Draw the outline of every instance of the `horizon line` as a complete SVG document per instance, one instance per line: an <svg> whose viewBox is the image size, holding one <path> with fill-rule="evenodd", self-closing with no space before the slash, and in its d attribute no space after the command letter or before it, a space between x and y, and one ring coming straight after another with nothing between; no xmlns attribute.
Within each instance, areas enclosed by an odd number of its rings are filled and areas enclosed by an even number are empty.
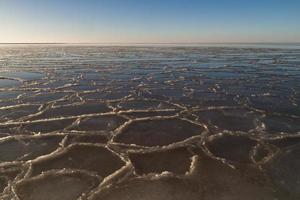
<svg viewBox="0 0 300 200"><path fill-rule="evenodd" d="M43 44L189 44L193 45L202 44L276 44L278 45L283 44L281 45L289 44L293 44L297 45L300 44L300 42L180 42L176 43L172 42L152 42L154 43L146 42L94 42L96 43L92 42L0 42L0 44Z"/></svg>

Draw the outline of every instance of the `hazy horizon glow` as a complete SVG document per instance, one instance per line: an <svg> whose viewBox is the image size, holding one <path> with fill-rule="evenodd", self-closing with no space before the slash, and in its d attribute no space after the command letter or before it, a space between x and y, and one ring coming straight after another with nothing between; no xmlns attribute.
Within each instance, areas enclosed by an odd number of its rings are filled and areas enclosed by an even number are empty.
<svg viewBox="0 0 300 200"><path fill-rule="evenodd" d="M181 0L98 0L22 0L0 0L0 43L50 43L54 42L61 43L210 43L239 42L243 43L268 42L281 42L300 43L300 0L230 0L226 1L222 0L191 0L187 1Z"/></svg>

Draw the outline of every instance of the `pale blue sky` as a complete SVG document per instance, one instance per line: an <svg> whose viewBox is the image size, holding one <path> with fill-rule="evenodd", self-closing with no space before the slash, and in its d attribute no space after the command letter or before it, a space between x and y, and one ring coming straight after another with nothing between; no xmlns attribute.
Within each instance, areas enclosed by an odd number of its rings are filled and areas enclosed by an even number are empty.
<svg viewBox="0 0 300 200"><path fill-rule="evenodd" d="M81 43L203 43L212 42L216 43L231 42L300 42L300 0L174 0L50 0L0 0L0 42L4 43L11 42L58 42Z"/></svg>

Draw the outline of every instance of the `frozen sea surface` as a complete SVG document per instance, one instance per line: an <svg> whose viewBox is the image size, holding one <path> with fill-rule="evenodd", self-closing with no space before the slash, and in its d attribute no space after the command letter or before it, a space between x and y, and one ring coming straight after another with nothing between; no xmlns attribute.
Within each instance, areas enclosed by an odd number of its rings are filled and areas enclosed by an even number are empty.
<svg viewBox="0 0 300 200"><path fill-rule="evenodd" d="M300 48L265 48L229 46L192 47L176 46L167 47L149 46L116 47L112 46L40 45L1 45L0 50L0 199L7 200L165 200L300 200Z"/></svg>

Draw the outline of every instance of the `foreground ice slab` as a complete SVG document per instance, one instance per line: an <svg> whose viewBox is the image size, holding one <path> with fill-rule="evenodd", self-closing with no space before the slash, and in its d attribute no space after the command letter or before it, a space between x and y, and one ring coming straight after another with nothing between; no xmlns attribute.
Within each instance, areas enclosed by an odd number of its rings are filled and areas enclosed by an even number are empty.
<svg viewBox="0 0 300 200"><path fill-rule="evenodd" d="M300 146L299 144L292 147L287 148L282 152L277 155L271 162L267 164L266 169L267 174L269 174L275 187L276 187L276 191L281 198L285 198L296 199L300 196L300 163L299 159L300 151Z"/></svg>
<svg viewBox="0 0 300 200"><path fill-rule="evenodd" d="M99 182L96 178L88 175L81 172L62 170L64 171L52 171L33 178L27 179L16 184L16 192L20 199L29 200L39 200L43 199L48 200L62 200L60 199L69 200L77 199L93 188L96 187Z"/></svg>
<svg viewBox="0 0 300 200"><path fill-rule="evenodd" d="M192 158L191 160L192 154L185 148L177 148L175 149L165 150L161 151L145 152L141 152L129 153L129 157L135 168L136 172L140 175L151 173L157 173L159 174L167 171L172 172L176 174L183 174L187 173L190 169Z"/></svg>
<svg viewBox="0 0 300 200"><path fill-rule="evenodd" d="M106 177L123 166L124 162L114 153L102 146L82 144L80 145L76 144L68 147L62 151L55 154L50 155L50 156L39 159L32 163L32 175L36 175L49 170L56 169L72 169L85 170L95 172L102 177Z"/></svg>
<svg viewBox="0 0 300 200"><path fill-rule="evenodd" d="M178 200L183 199L194 200L198 200L200 197L196 189L195 191L192 185L193 184L189 184L182 180L175 178L160 178L162 179L152 180L135 179L125 183L121 186L102 191L98 194L93 195L89 200L115 200L119 199L128 200L138 200L142 199L147 200Z"/></svg>
<svg viewBox="0 0 300 200"><path fill-rule="evenodd" d="M174 119L163 119L161 120L151 120L135 121L129 124L121 131L119 135L116 136L115 141L120 143L133 144L144 146L162 146L182 141L187 139L193 136L201 135L204 130L204 128L200 126L184 120Z"/></svg>

